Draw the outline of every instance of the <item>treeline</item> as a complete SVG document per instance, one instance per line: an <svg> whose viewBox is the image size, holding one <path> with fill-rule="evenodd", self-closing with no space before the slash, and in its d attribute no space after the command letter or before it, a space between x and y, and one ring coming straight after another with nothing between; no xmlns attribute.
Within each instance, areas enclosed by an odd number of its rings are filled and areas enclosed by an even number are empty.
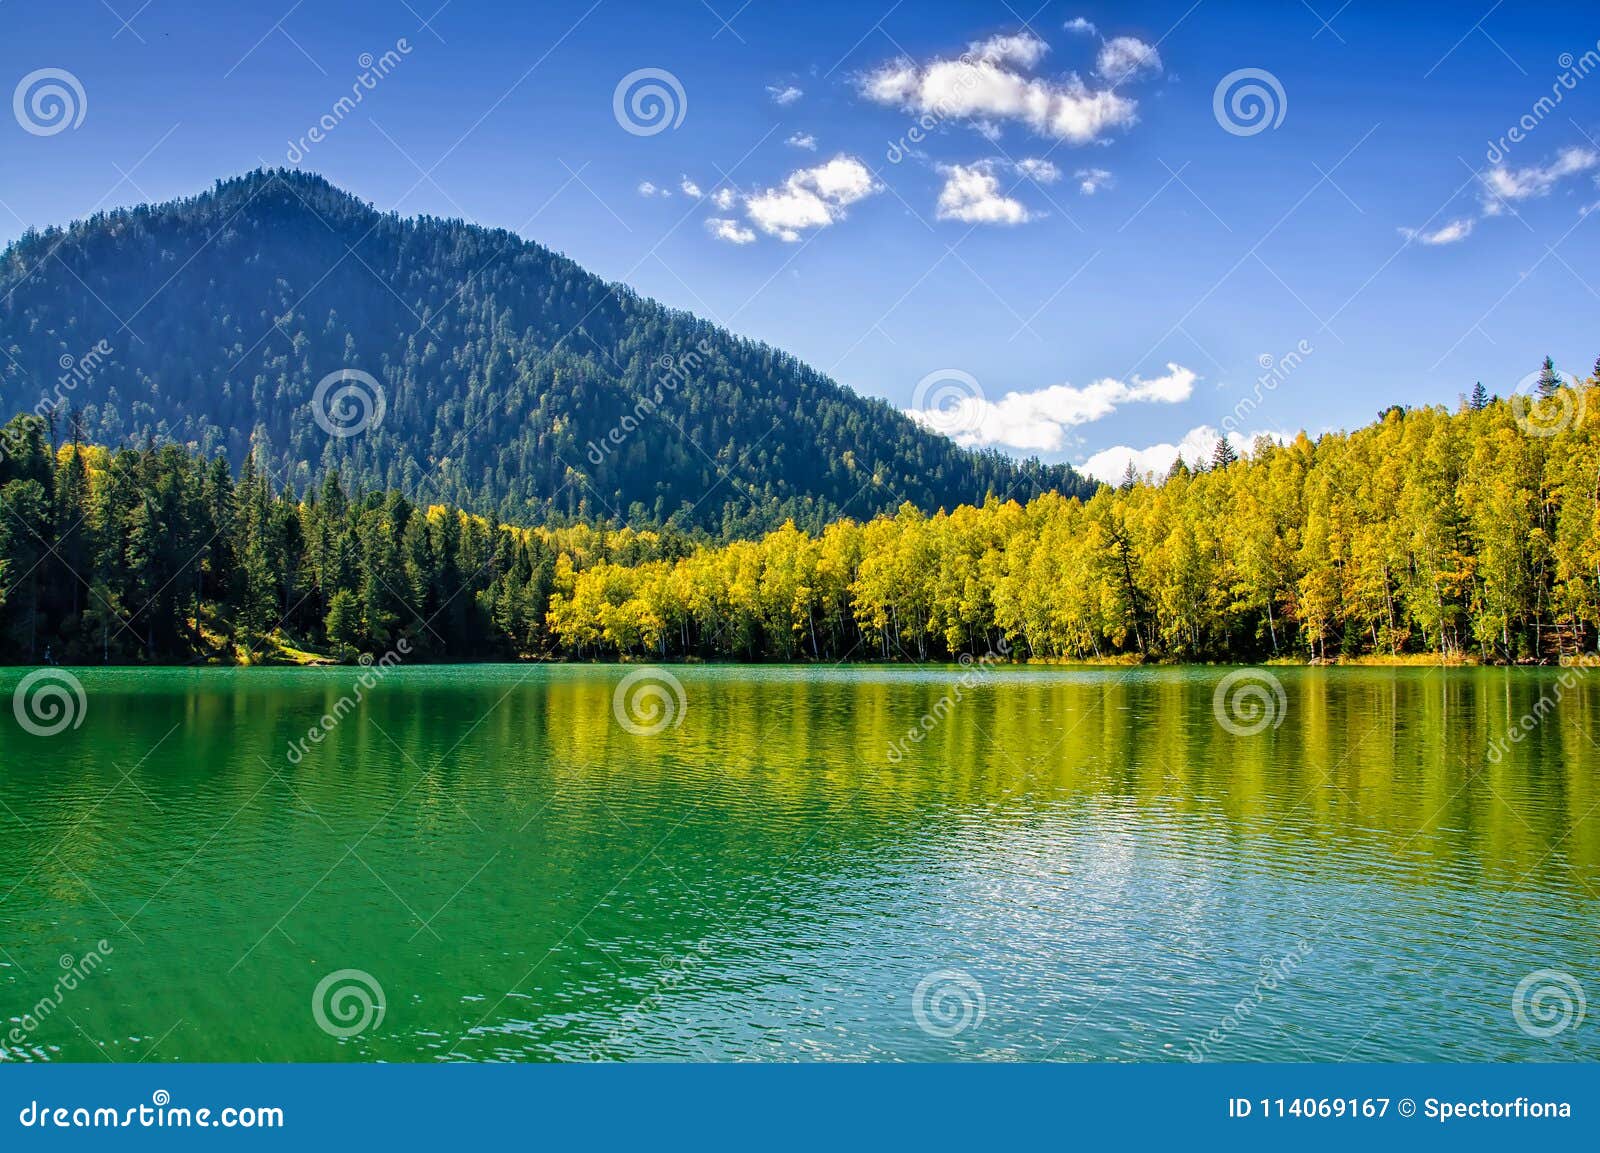
<svg viewBox="0 0 1600 1153"><path fill-rule="evenodd" d="M1102 488L1087 502L1048 493L1024 504L997 501L927 517L908 504L892 517L835 523L814 537L787 527L758 541L729 543L679 560L596 564L557 586L548 620L556 650L575 653L797 659L941 659L1008 648L1017 657L1053 660L1112 658L1244 661L1433 653L1504 662L1551 659L1594 648L1600 616L1600 376L1576 388L1562 387L1552 373L1538 396L1502 402L1477 389L1459 410L1390 408L1376 425L1280 445L1264 438L1241 460L1223 442L1213 462Z"/></svg>
<svg viewBox="0 0 1600 1153"><path fill-rule="evenodd" d="M575 564L631 563L689 548L681 538L582 526L551 530L496 527L482 518L415 504L395 491L351 497L333 473L315 489L299 495L273 482L250 455L236 478L222 456L208 460L172 445L115 451L82 444L75 429L64 446L52 451L43 420L17 417L0 432L0 659L8 662L113 663L206 660L251 662L383 652L406 637L411 660L508 659L547 652L546 608L557 577Z"/></svg>
<svg viewBox="0 0 1600 1153"><path fill-rule="evenodd" d="M334 474L306 493L277 486L248 458L241 473L170 446L107 452L70 433L56 450L40 420L20 417L4 430L8 450L0 468L0 655L11 661L183 660L380 652L405 635L418 659L573 658L583 659L934 660L1001 650L1023 659L1123 658L1244 661L1433 653L1510 662L1594 651L1600 626L1600 380L1519 407L1478 394L1459 411L1396 408L1358 432L1257 444L1249 456L1103 487L1087 501L1054 493L927 515L911 505L869 521L839 520L814 535L789 524L758 539L716 542L610 525L517 529L440 506L420 507L397 492L348 494Z"/></svg>

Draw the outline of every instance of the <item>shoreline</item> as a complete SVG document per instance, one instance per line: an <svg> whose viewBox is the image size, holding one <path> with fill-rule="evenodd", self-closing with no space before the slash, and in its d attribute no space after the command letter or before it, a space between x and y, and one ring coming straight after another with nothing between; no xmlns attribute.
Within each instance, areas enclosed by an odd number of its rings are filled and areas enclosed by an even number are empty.
<svg viewBox="0 0 1600 1153"><path fill-rule="evenodd" d="M870 660L852 661L745 661L702 659L643 659L576 660L549 658L498 660L413 660L380 666L380 662L344 661L327 658L265 662L190 661L186 662L74 664L60 663L0 664L0 674L12 670L25 672L45 668L72 670L261 670L265 671L345 669L358 672L382 666L386 672L409 668L554 667L804 669L971 669L981 664L984 673L1002 670L1088 669L1092 670L1360 668L1545 669L1587 668L1599 658L1592 654L1580 654L1553 662L1512 663L1487 661L1472 657L1405 654L1393 657L1362 657L1304 660L1269 658L1258 661L1197 661L1163 660L1145 661L1110 658L1063 661L1043 659L980 662L978 658L918 662Z"/></svg>

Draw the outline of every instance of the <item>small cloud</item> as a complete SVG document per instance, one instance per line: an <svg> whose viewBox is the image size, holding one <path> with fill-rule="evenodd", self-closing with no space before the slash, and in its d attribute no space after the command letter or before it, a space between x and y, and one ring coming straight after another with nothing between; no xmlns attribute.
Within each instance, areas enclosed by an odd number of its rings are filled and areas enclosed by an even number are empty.
<svg viewBox="0 0 1600 1153"><path fill-rule="evenodd" d="M691 179L686 175L682 177L680 187L682 192L686 195L697 199L701 198L703 194L699 186Z"/></svg>
<svg viewBox="0 0 1600 1153"><path fill-rule="evenodd" d="M753 194L745 199L746 214L757 228L786 242L798 242L802 230L826 227L844 218L847 207L882 190L883 185L875 180L869 168L856 157L842 154L823 164L791 173L780 186Z"/></svg>
<svg viewBox="0 0 1600 1153"><path fill-rule="evenodd" d="M1430 231L1402 228L1398 230L1407 240L1429 246L1441 246L1456 243L1465 239L1471 234L1474 226L1473 220L1469 218L1460 218L1451 221L1434 230Z"/></svg>
<svg viewBox="0 0 1600 1153"><path fill-rule="evenodd" d="M796 132L786 140L787 145L810 151L817 151L817 142L815 136L809 133Z"/></svg>
<svg viewBox="0 0 1600 1153"><path fill-rule="evenodd" d="M1050 184L1059 180L1061 173L1058 167L1047 159L1039 158L1024 158L1016 163L1015 167L1018 172L1040 184Z"/></svg>
<svg viewBox="0 0 1600 1153"><path fill-rule="evenodd" d="M1086 168L1077 170L1073 177L1079 181L1079 191L1081 195L1088 196L1095 195L1098 191L1112 187L1114 183L1114 176L1110 171L1100 168Z"/></svg>
<svg viewBox="0 0 1600 1153"><path fill-rule="evenodd" d="M1066 22L1063 26L1065 30L1076 34L1093 36L1098 34L1098 30L1095 24L1083 17L1077 17Z"/></svg>
<svg viewBox="0 0 1600 1153"><path fill-rule="evenodd" d="M1010 392L995 403L980 397L965 398L960 431L952 434L957 443L967 447L1007 446L1018 450L1041 452L1059 451L1065 446L1068 429L1102 419L1129 403L1176 404L1189 400L1198 374L1176 364L1168 364L1166 376L1148 380L1135 376L1126 381L1108 377L1079 388L1064 384L1023 392ZM949 428L947 413L909 410L909 417L936 430ZM1116 467L1119 476L1126 462Z"/></svg>
<svg viewBox="0 0 1600 1153"><path fill-rule="evenodd" d="M647 180L641 182L637 187L638 194L645 197L671 197L670 190L660 187Z"/></svg>
<svg viewBox="0 0 1600 1153"><path fill-rule="evenodd" d="M905 57L883 65L857 82L862 96L873 102L939 118L970 121L982 128L996 128L1007 120L1024 123L1038 135L1077 144L1093 143L1115 129L1129 127L1137 121L1137 102L1110 88L1093 90L1076 74L1057 80L1027 74L1049 50L1042 40L1027 34L993 37L970 45L967 53L955 58L934 58L921 65Z"/></svg>
<svg viewBox="0 0 1600 1153"><path fill-rule="evenodd" d="M1154 46L1132 36L1118 36L1103 43L1097 56L1096 73L1113 84L1119 84L1141 72L1159 74L1163 67L1159 53Z"/></svg>
<svg viewBox="0 0 1600 1153"><path fill-rule="evenodd" d="M1038 64L1048 50L1048 45L1039 37L1026 33L1010 35L998 35L971 45L971 55L996 64L1012 63L1024 68L1031 68Z"/></svg>
<svg viewBox="0 0 1600 1153"><path fill-rule="evenodd" d="M768 85L766 90L774 102L781 106L788 106L800 100L804 95L803 90L793 85Z"/></svg>
<svg viewBox="0 0 1600 1153"><path fill-rule="evenodd" d="M719 210L726 211L732 208L736 200L737 195L733 187L722 187L712 194L711 201Z"/></svg>
<svg viewBox="0 0 1600 1153"><path fill-rule="evenodd" d="M1550 164L1511 169L1503 165L1491 169L1479 177L1483 187L1482 208L1486 216L1500 215L1509 203L1545 196L1562 178L1600 167L1600 150L1578 146L1564 148Z"/></svg>
<svg viewBox="0 0 1600 1153"><path fill-rule="evenodd" d="M1035 217L1020 201L1001 193L998 178L991 163L980 162L969 166L949 165L940 169L946 179L937 201L936 214L938 219L975 223L1009 225L1024 224Z"/></svg>
<svg viewBox="0 0 1600 1153"><path fill-rule="evenodd" d="M753 242L757 239L756 232L732 219L720 218L710 218L704 222L707 229L715 238L737 245L745 245Z"/></svg>
<svg viewBox="0 0 1600 1153"><path fill-rule="evenodd" d="M1159 483L1180 456L1190 466L1210 462L1217 442L1223 435L1217 428L1207 425L1202 425L1190 430L1178 443L1161 443L1142 448L1115 446L1098 452L1076 467L1081 473L1112 485L1119 483L1131 464L1136 475L1142 477L1152 474ZM1231 446L1242 456L1249 456L1253 451L1257 437L1264 435L1276 440L1284 439L1281 435L1272 433L1241 434L1237 431L1226 434Z"/></svg>

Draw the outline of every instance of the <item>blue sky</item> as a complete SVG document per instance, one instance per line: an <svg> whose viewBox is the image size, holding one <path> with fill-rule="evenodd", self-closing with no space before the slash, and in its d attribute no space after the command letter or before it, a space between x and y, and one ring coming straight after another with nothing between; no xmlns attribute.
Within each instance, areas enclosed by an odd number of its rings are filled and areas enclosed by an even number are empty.
<svg viewBox="0 0 1600 1153"><path fill-rule="evenodd" d="M0 117L0 241L98 209L195 193L218 177L293 159L386 210L454 216L515 229L647 294L790 350L853 388L914 408L959 439L1117 472L1135 449L1150 468L1227 426L1242 434L1354 427L1390 403L1452 403L1477 380L1505 395L1548 354L1580 376L1600 357L1600 221L1582 213L1600 200L1600 21L1592 5L1346 3L953 4L581 1L531 4L431 0L181 5L172 0L0 0L0 89L47 68L68 71L82 90L82 121L47 135ZM629 111L628 95L657 82L672 105L664 125ZM395 55L352 112L331 111L385 51ZM1269 122L1228 110L1241 83L1266 95ZM307 134L326 115L336 121L319 142Z"/></svg>

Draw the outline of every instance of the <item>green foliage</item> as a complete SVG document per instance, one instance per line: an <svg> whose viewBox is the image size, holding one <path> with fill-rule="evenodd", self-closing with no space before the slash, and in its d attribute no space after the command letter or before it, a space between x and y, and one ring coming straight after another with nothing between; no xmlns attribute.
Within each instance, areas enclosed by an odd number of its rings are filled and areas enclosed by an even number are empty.
<svg viewBox="0 0 1600 1153"><path fill-rule="evenodd" d="M279 647L332 653L383 652L404 636L417 660L519 659L528 657L777 660L934 660L999 651L1046 660L1113 658L1220 660L1434 653L1512 662L1594 651L1600 624L1600 421L1587 416L1549 436L1529 435L1511 404L1490 399L1482 409L1389 409L1381 422L1348 434L1258 443L1247 460L1100 488L1088 501L1051 492L1024 502L994 498L930 515L909 502L870 520L839 519L813 534L789 522L757 539L712 543L672 531L581 524L521 529L440 505L420 507L398 492L349 492L337 472L300 497L273 485L251 455L235 480L224 465L165 445L114 451L70 442L52 453L43 421L19 417L0 432L9 450L0 461L0 659L83 661L259 660ZM1564 408L1600 414L1600 382Z"/></svg>
<svg viewBox="0 0 1600 1153"><path fill-rule="evenodd" d="M1544 360L1536 382L1536 389L1539 399L1548 399L1555 396L1561 385L1561 378L1555 369L1552 358L1547 356Z"/></svg>
<svg viewBox="0 0 1600 1153"><path fill-rule="evenodd" d="M82 409L84 441L114 446L174 442L240 467L248 455L279 484L310 490L335 471L362 491L402 490L417 502L440 502L515 524L609 518L738 536L759 533L791 519L814 530L840 515L870 516L909 500L928 509L981 500L990 492L1026 499L1051 488L1087 496L1094 488L1069 468L967 451L920 427L884 401L859 396L786 354L599 280L566 258L508 233L453 221L382 214L313 175L280 170L232 179L193 199L102 214L64 230L27 233L0 258L0 412ZM387 404L382 422L357 437L331 438L310 414L317 383L344 368L368 372L382 384Z"/></svg>
<svg viewBox="0 0 1600 1153"><path fill-rule="evenodd" d="M1594 420L1581 420L1549 437L1529 435L1508 403L1486 399L1462 412L1391 407L1379 423L1351 434L1257 443L1251 457L1199 471L1175 467L1159 483L1126 478L1085 501L1050 493L1025 503L997 500L927 516L912 505L865 523L842 519L814 537L789 526L758 541L703 548L676 560L559 567L549 615L552 651L589 657L658 654L714 658L940 659L1001 649L1046 661L1114 657L1226 660L1433 653L1498 661L1545 659L1594 650L1600 623L1600 438ZM1600 388L1591 388L1574 411L1600 412Z"/></svg>

